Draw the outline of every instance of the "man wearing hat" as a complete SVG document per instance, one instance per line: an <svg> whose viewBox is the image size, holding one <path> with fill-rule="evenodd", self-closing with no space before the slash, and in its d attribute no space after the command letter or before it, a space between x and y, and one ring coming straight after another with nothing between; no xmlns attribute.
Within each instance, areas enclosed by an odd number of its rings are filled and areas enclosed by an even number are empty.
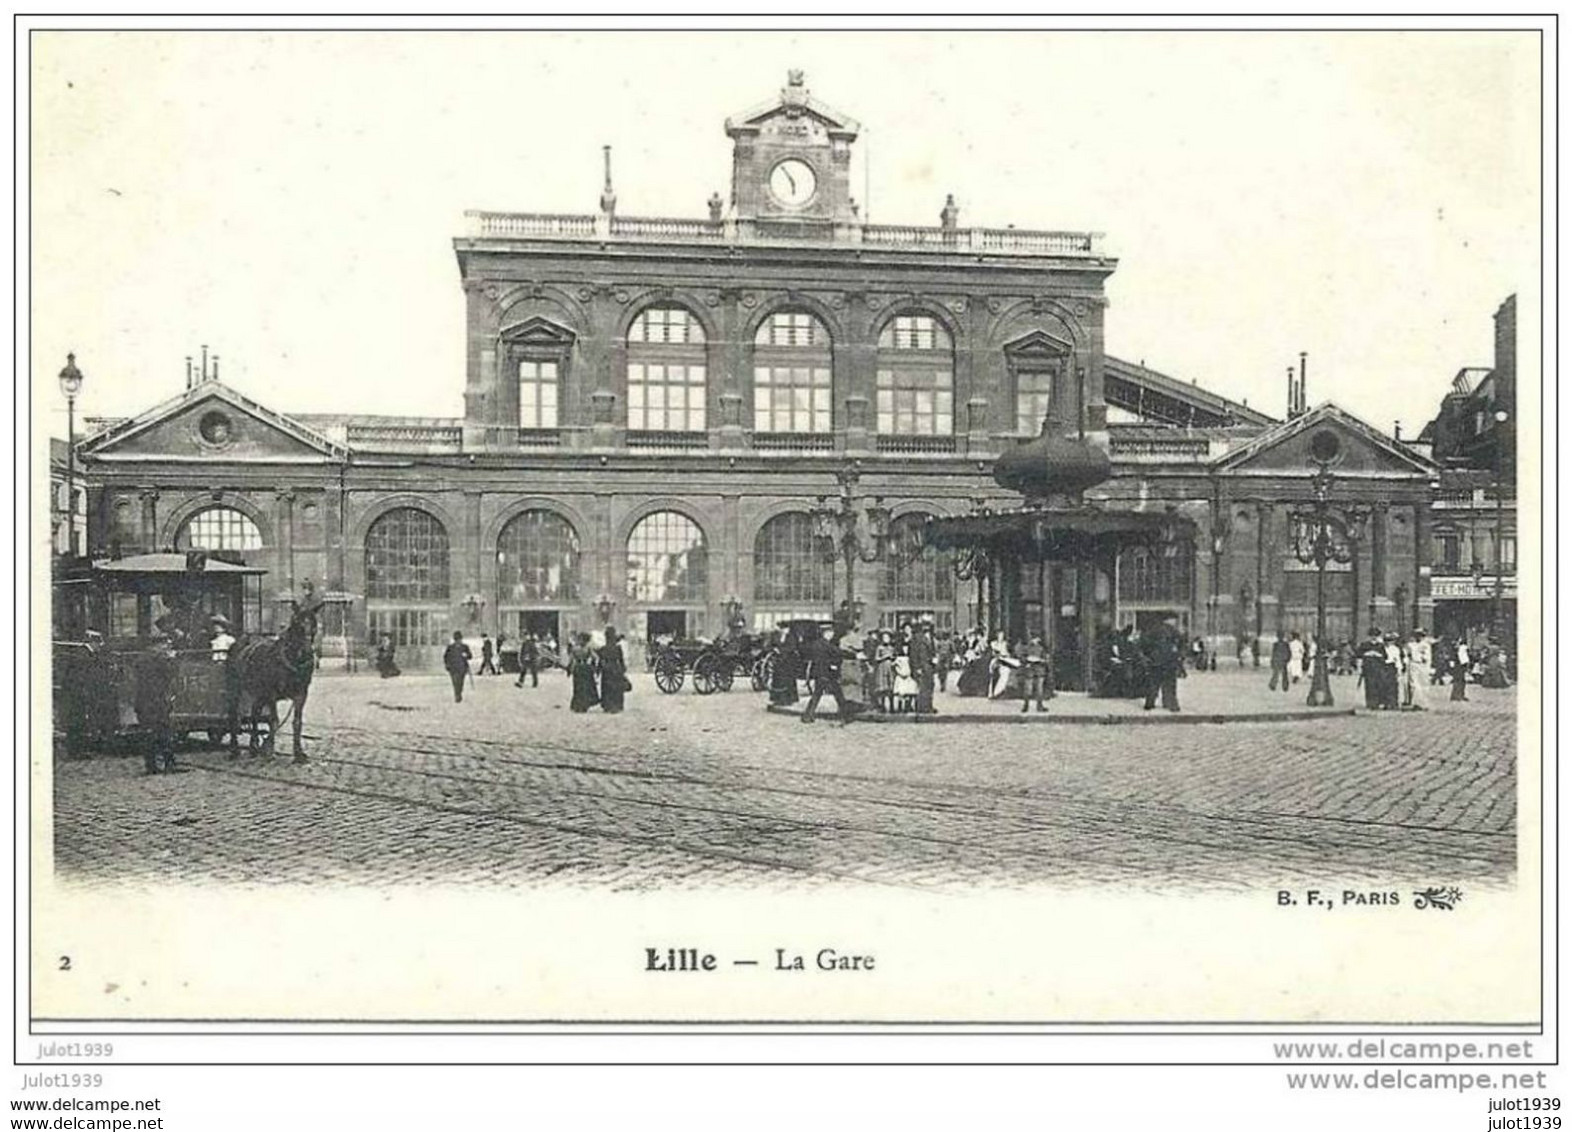
<svg viewBox="0 0 1572 1132"><path fill-rule="evenodd" d="M237 638L232 635L229 620L222 615L214 615L210 620L211 635L209 643L212 653L212 659L216 662L225 662Z"/></svg>

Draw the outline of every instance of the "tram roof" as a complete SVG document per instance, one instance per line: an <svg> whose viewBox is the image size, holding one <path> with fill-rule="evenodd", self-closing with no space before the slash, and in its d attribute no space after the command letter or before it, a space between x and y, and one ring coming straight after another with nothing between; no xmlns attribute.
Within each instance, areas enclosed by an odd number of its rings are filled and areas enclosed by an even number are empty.
<svg viewBox="0 0 1572 1132"><path fill-rule="evenodd" d="M190 570L186 554L179 553L148 553L128 556L116 559L98 560L93 563L93 570L113 574L172 574L244 575L253 576L267 573L263 568L226 562L212 557L207 557L200 571Z"/></svg>

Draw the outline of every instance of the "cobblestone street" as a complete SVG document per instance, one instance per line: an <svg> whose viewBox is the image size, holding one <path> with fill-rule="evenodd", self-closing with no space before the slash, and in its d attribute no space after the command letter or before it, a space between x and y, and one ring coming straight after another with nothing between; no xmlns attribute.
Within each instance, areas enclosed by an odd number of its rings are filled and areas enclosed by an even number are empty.
<svg viewBox="0 0 1572 1132"><path fill-rule="evenodd" d="M850 883L928 888L1090 883L1145 887L1507 882L1516 864L1515 693L1471 689L1469 704L1436 703L1428 713L1366 714L1303 721L1163 726L832 725L770 714L756 693L662 695L640 674L622 716L570 714L566 678L549 672L538 689L515 689L511 678L484 678L456 705L444 676L321 676L313 687L305 724L310 763L193 748L182 753L183 774L144 776L140 757L102 757L55 764L56 867L67 880L172 880L234 884L586 884L619 888ZM1187 683L1207 700L1261 701L1265 676L1235 672L1194 675ZM1352 679L1336 680L1339 707L1356 702ZM941 696L940 711L957 711L966 702Z"/></svg>

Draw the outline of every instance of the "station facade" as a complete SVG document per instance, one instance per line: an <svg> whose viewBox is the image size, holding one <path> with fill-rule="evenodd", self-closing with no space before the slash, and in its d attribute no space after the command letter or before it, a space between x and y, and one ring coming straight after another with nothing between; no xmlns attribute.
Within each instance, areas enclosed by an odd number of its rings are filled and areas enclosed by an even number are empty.
<svg viewBox="0 0 1572 1132"><path fill-rule="evenodd" d="M1292 509L1311 498L1308 435L1329 428L1343 440L1336 492L1373 510L1354 559L1328 577L1331 634L1430 623L1428 513L1437 469L1425 455L1329 404L1312 409L1297 395L1285 420L1105 353L1106 283L1117 266L1093 233L964 227L952 198L933 227L866 224L848 190L858 123L811 96L796 72L778 97L726 121L734 159L730 201L711 197L705 219L629 218L618 211L608 158L605 190L595 214L473 213L454 250L468 309L462 416L440 419L279 412L200 372L172 399L130 419L100 422L78 446L89 490L88 538L92 554L192 548L235 550L266 569L271 616L308 589L335 604L324 651L353 657L385 632L409 664L433 663L450 632L563 635L613 622L633 638L716 635L732 624L827 616L848 597L843 564L827 560L813 508L852 472L859 506L877 501L889 511L888 538L863 538L852 569L854 596L869 623L930 614L942 628L968 629L978 618L978 593L937 550L912 551L925 520L1020 504L992 480L995 458L1052 419L1108 451L1114 474L1089 500L1182 514L1203 534L1174 555L1129 551L1097 585L1117 591L1119 621L1138 624L1171 611L1224 657L1315 621L1315 574L1294 555Z"/></svg>

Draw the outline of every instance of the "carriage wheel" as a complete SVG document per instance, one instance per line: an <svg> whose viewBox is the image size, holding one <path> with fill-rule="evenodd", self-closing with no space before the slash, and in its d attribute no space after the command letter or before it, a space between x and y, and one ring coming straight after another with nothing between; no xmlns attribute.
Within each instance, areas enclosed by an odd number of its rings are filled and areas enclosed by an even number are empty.
<svg viewBox="0 0 1572 1132"><path fill-rule="evenodd" d="M655 682L660 691L666 694L674 694L681 689L684 678L683 669L679 661L667 656L657 658L655 669Z"/></svg>
<svg viewBox="0 0 1572 1132"><path fill-rule="evenodd" d="M717 683L715 676L715 665L712 659L706 657L698 660L694 665L693 676L695 690L701 695L708 695L716 691Z"/></svg>

